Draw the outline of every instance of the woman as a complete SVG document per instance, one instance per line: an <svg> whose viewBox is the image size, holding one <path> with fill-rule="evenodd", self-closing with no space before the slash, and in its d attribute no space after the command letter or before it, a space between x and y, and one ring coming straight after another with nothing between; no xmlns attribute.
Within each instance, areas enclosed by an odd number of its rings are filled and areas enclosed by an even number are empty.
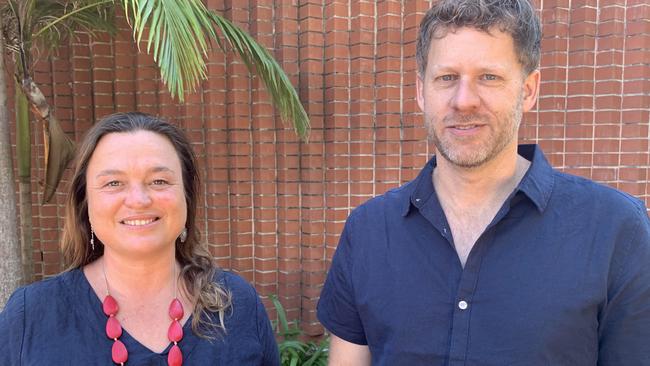
<svg viewBox="0 0 650 366"><path fill-rule="evenodd" d="M0 316L0 365L7 365L230 365L279 365L278 352L267 314L254 289L238 276L216 269L208 251L201 245L196 223L199 183L196 161L188 141L179 129L154 117L139 113L120 113L106 117L90 129L79 148L67 202L62 247L69 270L58 276L20 289L14 293Z"/></svg>

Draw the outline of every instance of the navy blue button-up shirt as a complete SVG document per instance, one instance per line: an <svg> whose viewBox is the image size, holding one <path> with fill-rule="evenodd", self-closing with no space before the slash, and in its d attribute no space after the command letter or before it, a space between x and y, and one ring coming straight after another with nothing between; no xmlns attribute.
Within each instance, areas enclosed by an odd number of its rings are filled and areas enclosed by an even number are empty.
<svg viewBox="0 0 650 366"><path fill-rule="evenodd" d="M532 145L521 145L518 153L532 162L529 170L475 244L463 269L455 250L451 231L434 189L431 176L436 163L433 158L414 181L367 202L353 211L347 221L318 305L318 318L330 332L347 341L369 346L373 365L650 365L650 221L643 203L631 196L582 178L561 173L552 169L539 149Z"/></svg>

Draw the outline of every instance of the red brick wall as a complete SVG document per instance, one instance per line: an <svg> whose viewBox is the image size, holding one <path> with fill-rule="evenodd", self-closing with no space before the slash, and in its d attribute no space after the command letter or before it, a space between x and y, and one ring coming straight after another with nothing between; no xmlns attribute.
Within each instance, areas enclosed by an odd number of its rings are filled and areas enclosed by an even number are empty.
<svg viewBox="0 0 650 366"><path fill-rule="evenodd" d="M200 213L202 230L218 263L254 282L261 295L278 294L289 311L289 317L301 319L304 330L313 335L321 333L314 310L328 264L335 249L342 226L351 209L367 199L412 179L432 153L415 100L415 47L417 24L429 6L429 1L270 1L208 1L208 5L247 29L274 54L297 87L312 122L310 143L299 143L290 128L280 123L259 80L251 77L236 56L216 51L210 55L209 79L181 106L169 98L150 56L139 54L124 23L117 39L90 40L82 35L55 55L39 62L36 78L51 101L65 130L77 141L96 118L115 111L137 110L158 114L184 127L193 141L204 171L205 204ZM649 166L650 68L650 6L646 0L538 0L544 24L541 95L536 110L526 116L520 132L522 141L540 143L555 167L617 187L650 203ZM61 270L57 245L63 213L63 187L50 205L34 205L34 255L38 277L51 275ZM43 179L40 125L34 121L35 143L39 148L32 174Z"/></svg>

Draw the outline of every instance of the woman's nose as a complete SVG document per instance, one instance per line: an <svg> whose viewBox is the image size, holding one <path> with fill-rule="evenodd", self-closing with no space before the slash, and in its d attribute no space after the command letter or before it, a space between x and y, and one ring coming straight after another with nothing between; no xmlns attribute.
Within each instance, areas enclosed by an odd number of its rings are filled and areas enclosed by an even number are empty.
<svg viewBox="0 0 650 366"><path fill-rule="evenodd" d="M125 202L128 206L133 207L140 207L149 205L151 202L151 198L149 193L147 187L139 184L135 184L130 186L128 190L127 195Z"/></svg>

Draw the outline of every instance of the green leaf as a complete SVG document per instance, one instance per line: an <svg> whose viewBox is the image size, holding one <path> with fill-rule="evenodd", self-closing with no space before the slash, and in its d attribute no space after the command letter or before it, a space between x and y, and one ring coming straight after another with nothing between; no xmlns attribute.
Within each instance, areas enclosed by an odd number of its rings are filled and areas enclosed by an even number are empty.
<svg viewBox="0 0 650 366"><path fill-rule="evenodd" d="M278 331L283 337L283 338L287 338L287 334L293 335L289 328L288 322L286 317L286 313L282 305L276 295L270 295L270 298L276 310L278 321L280 328Z"/></svg>
<svg viewBox="0 0 650 366"><path fill-rule="evenodd" d="M182 103L186 90L195 91L198 84L207 78L207 68L206 63L211 39L226 52L229 48L236 52L250 71L257 73L268 91L272 101L284 122L292 122L294 129L299 137L306 141L309 133L309 119L299 99L298 94L283 70L265 48L260 45L247 33L223 17L207 9L201 0L121 0L128 22L133 26L133 38L139 45L146 33L147 52L152 53L155 61L160 69L162 81L167 85L172 97L178 97ZM219 30L220 36L215 29Z"/></svg>
<svg viewBox="0 0 650 366"><path fill-rule="evenodd" d="M306 141L308 137L309 127L309 119L299 99L296 91L286 74L267 50L260 45L248 34L228 20L210 11L213 22L219 29L226 42L242 59L251 72L255 71L260 77L268 91L275 106L279 109L280 115L283 121L293 121L294 129L301 138Z"/></svg>
<svg viewBox="0 0 650 366"><path fill-rule="evenodd" d="M61 8L61 14L47 23L33 35L34 39L41 36L51 28L68 20L72 21L76 21L85 28L90 24L87 11L90 10L101 10L102 6L113 3L113 0L101 0L97 1L90 1L89 3L79 7L68 10L66 6L60 6L60 4L48 2L42 6L35 8L44 10L48 8L48 4L50 9L57 9ZM42 12L41 16L43 17L49 13L47 12ZM87 30L91 30L89 26Z"/></svg>
<svg viewBox="0 0 650 366"><path fill-rule="evenodd" d="M283 306L275 295L270 295L270 298L276 310L278 317L278 321L274 323L274 327L283 338L278 344L278 348L280 355L282 366L288 366L293 365L310 366L327 365L329 340L325 338L318 346L313 342L304 342L298 339L302 333L298 327L290 328Z"/></svg>

